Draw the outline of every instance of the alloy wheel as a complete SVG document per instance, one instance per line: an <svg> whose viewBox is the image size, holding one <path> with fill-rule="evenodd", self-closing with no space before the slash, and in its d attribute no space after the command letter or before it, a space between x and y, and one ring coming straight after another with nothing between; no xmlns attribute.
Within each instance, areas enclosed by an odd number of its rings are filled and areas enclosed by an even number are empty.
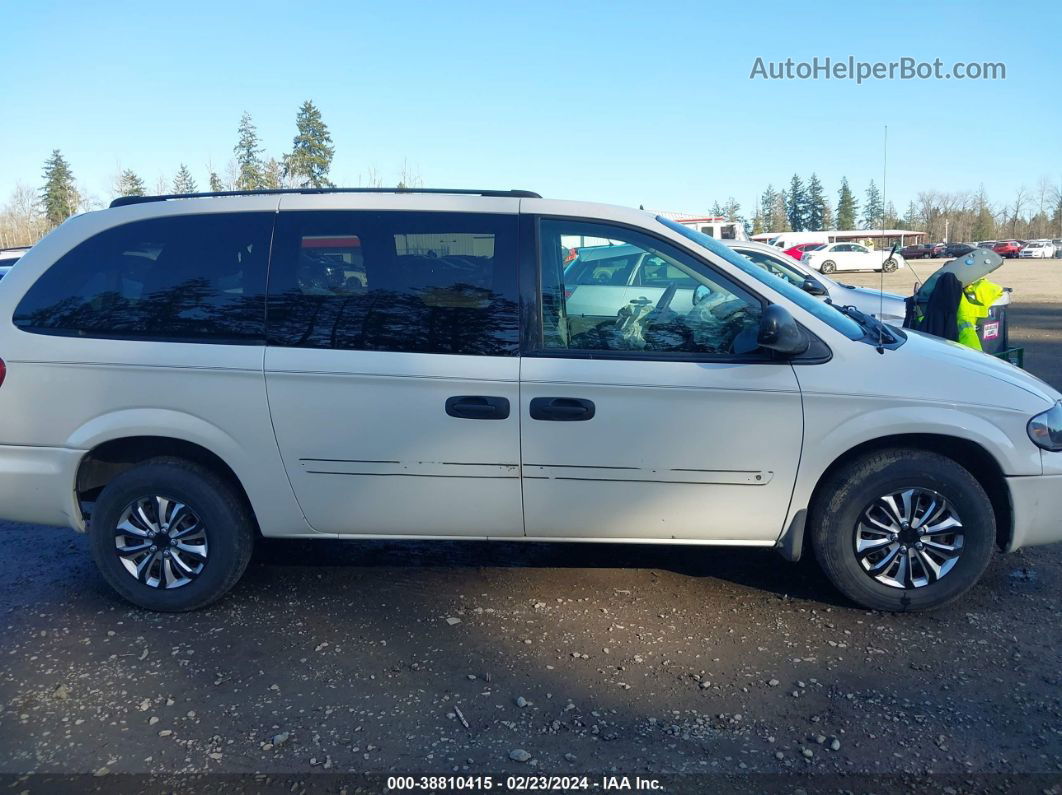
<svg viewBox="0 0 1062 795"><path fill-rule="evenodd" d="M863 570L876 581L891 587L903 589L920 588L933 584L949 573L959 560L964 545L964 529L960 518L954 508L941 494L928 489L913 487L883 495L871 503L861 513L854 530L854 552Z"/></svg>
<svg viewBox="0 0 1062 795"><path fill-rule="evenodd" d="M147 586L160 589L171 589L186 586L201 574L207 562L208 544L205 526L196 512L185 503L162 496L144 496L130 503L122 513L115 529L115 547L121 563L128 573Z"/></svg>

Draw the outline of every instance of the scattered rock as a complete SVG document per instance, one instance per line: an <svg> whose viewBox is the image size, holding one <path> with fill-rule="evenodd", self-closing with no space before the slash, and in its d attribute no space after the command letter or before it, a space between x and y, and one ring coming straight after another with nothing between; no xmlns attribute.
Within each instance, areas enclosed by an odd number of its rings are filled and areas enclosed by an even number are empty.
<svg viewBox="0 0 1062 795"><path fill-rule="evenodd" d="M513 761L522 763L526 763L531 760L532 756L530 753L523 749L514 749L509 754L509 758Z"/></svg>
<svg viewBox="0 0 1062 795"><path fill-rule="evenodd" d="M462 619L455 617L447 617L446 621L448 625L453 626L462 623Z"/></svg>
<svg viewBox="0 0 1062 795"><path fill-rule="evenodd" d="M272 737L272 743L274 747L280 746L284 744L289 740L290 736L290 732L282 732Z"/></svg>
<svg viewBox="0 0 1062 795"><path fill-rule="evenodd" d="M772 678L767 683L769 687L777 687L780 685L780 681L778 679Z"/></svg>
<svg viewBox="0 0 1062 795"><path fill-rule="evenodd" d="M841 750L841 743L839 739L835 738L830 742L830 749L835 752Z"/></svg>
<svg viewBox="0 0 1062 795"><path fill-rule="evenodd" d="M526 707L528 705L528 701L522 696L520 696L515 699L515 703L517 707L522 708Z"/></svg>

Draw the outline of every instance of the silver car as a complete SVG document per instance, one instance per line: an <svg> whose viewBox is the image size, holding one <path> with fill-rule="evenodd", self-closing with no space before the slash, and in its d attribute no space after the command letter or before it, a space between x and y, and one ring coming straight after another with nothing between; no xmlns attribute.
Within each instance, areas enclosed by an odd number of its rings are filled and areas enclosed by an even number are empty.
<svg viewBox="0 0 1062 795"><path fill-rule="evenodd" d="M872 315L887 323L902 326L906 310L904 297L896 294L841 283L791 258L776 247L751 241L721 241L756 264L785 280L824 300L828 299L839 306L850 305L867 315Z"/></svg>

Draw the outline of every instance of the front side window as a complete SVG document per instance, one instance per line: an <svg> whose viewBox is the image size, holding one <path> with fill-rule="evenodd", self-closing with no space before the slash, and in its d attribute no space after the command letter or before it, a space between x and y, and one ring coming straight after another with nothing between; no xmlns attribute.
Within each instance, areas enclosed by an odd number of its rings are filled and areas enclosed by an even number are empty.
<svg viewBox="0 0 1062 795"><path fill-rule="evenodd" d="M516 216L396 212L294 211L281 213L277 226L270 275L268 306L268 344L280 346L375 351L485 355L516 355L518 348L516 288Z"/></svg>
<svg viewBox="0 0 1062 795"><path fill-rule="evenodd" d="M134 222L108 229L83 242L55 262L28 291L16 309L13 323L28 332L91 337L226 343L262 342L264 335L264 295L273 213L225 213L172 216Z"/></svg>
<svg viewBox="0 0 1062 795"><path fill-rule="evenodd" d="M540 346L544 351L613 352L635 352L657 354L697 354L722 357L757 354L756 332L761 308L760 300L679 249L634 230L597 223L572 220L543 219L540 223L541 305L543 338ZM640 264L631 283L580 282L569 279L572 267L564 268L559 254L574 248L583 256L576 243L584 238L603 239L610 246L636 252Z"/></svg>

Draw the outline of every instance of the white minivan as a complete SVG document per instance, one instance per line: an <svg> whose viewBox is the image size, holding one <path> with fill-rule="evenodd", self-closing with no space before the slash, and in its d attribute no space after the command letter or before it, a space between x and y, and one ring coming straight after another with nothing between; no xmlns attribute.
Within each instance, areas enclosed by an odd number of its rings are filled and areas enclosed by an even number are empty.
<svg viewBox="0 0 1062 795"><path fill-rule="evenodd" d="M1008 363L946 341L886 326L856 310L825 304L702 234L662 217L613 206L549 200L524 191L437 191L308 190L194 197L131 197L69 220L29 251L0 288L0 517L85 531L102 576L127 600L149 609L175 611L207 606L239 580L257 537L591 541L773 547L792 561L809 548L836 586L856 603L881 610L911 610L949 603L975 584L997 546L1005 550L1062 540L1062 395ZM664 264L656 270L695 283L688 307L675 310L676 282L649 305L639 298L592 313L568 313L564 261L573 238L608 240L649 253Z"/></svg>

